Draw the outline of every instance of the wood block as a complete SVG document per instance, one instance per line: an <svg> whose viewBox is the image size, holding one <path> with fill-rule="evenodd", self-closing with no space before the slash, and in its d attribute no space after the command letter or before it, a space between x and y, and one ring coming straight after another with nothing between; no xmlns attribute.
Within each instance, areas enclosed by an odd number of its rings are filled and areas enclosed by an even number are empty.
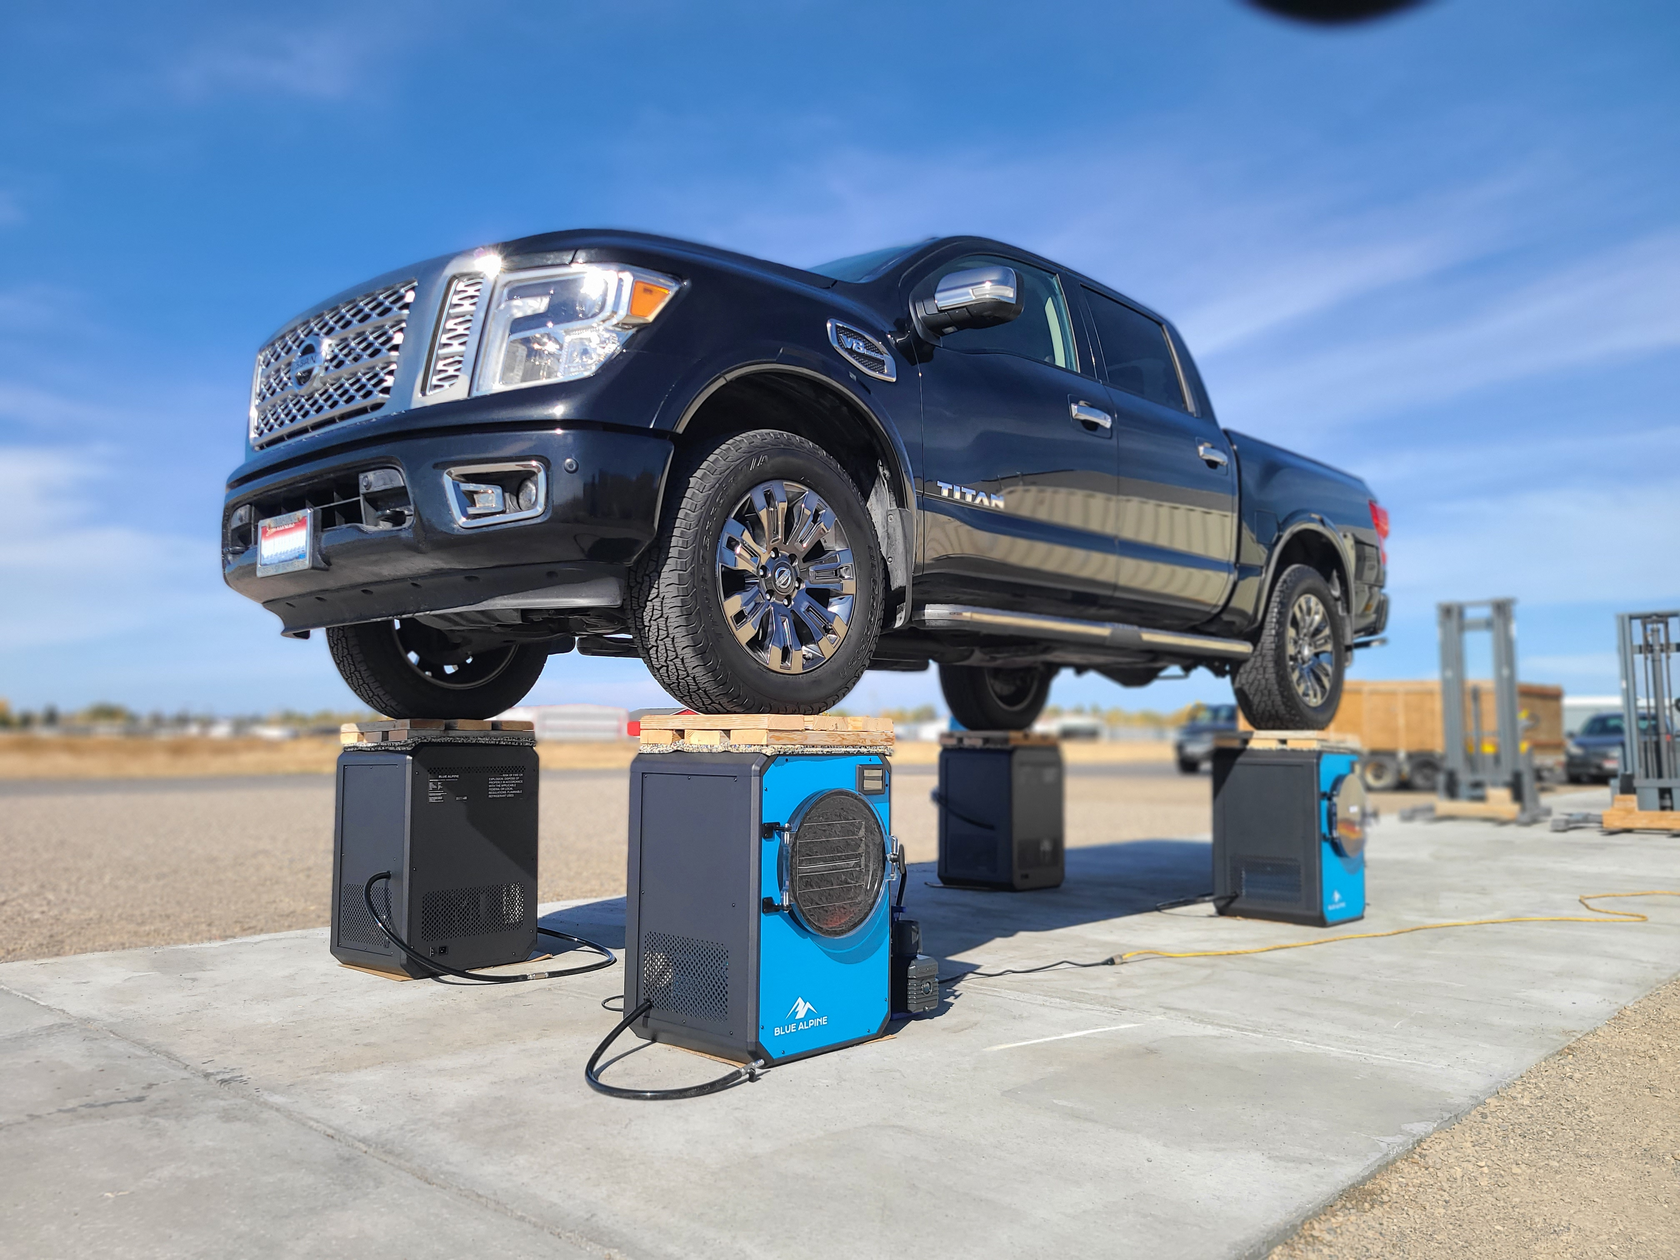
<svg viewBox="0 0 1680 1260"><path fill-rule="evenodd" d="M1515 821L1522 812L1517 805L1509 803L1440 800L1435 804L1435 817L1440 818L1459 818L1504 821Z"/></svg>
<svg viewBox="0 0 1680 1260"><path fill-rule="evenodd" d="M678 740L678 732L670 730L650 729L644 724L641 734L641 742L643 746L666 746L675 744Z"/></svg>
<svg viewBox="0 0 1680 1260"><path fill-rule="evenodd" d="M1612 809L1623 810L1638 811L1637 796L1632 794L1625 795L1614 795Z"/></svg>
<svg viewBox="0 0 1680 1260"><path fill-rule="evenodd" d="M1635 801L1635 797L1616 797L1617 806L1603 813L1601 819L1601 826L1607 830L1639 830L1680 832L1680 811L1642 811L1635 808L1621 806L1622 801Z"/></svg>
<svg viewBox="0 0 1680 1260"><path fill-rule="evenodd" d="M492 729L504 731L535 732L535 722L512 720L508 721L496 720L490 723Z"/></svg>
<svg viewBox="0 0 1680 1260"><path fill-rule="evenodd" d="M488 731L493 729L493 723L489 720L463 719L446 720L446 729L469 731Z"/></svg>
<svg viewBox="0 0 1680 1260"><path fill-rule="evenodd" d="M687 740L691 745L706 746L722 746L729 742L730 731L718 729L700 729L686 732Z"/></svg>

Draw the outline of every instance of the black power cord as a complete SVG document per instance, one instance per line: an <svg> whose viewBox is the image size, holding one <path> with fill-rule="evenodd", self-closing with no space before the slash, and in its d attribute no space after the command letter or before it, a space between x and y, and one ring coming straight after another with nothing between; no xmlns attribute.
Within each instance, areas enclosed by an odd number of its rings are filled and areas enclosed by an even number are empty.
<svg viewBox="0 0 1680 1260"><path fill-rule="evenodd" d="M972 977L983 978L993 978L1011 975L1033 974L1061 967L1090 968L1116 965L1116 959L1111 957L1106 959L1090 962L1083 962L1065 959L1035 967L1022 969L1006 969L993 972L985 972L976 970L962 973L952 977L940 978L937 983L942 986L955 984Z"/></svg>
<svg viewBox="0 0 1680 1260"><path fill-rule="evenodd" d="M610 966L618 960L610 949L593 941L538 926L536 930L540 934L572 942L601 955L600 960L584 966L567 969L509 975L482 973L454 968L425 957L401 938L375 905L372 892L375 883L391 879L391 871L384 871L371 876L364 886L364 897L368 910L387 939L413 962L436 973L484 983L512 983L582 974Z"/></svg>
<svg viewBox="0 0 1680 1260"><path fill-rule="evenodd" d="M766 1068L763 1060L753 1060L725 1076L697 1085L683 1088L652 1090L631 1089L609 1085L600 1080L597 1065L609 1046L634 1022L652 1009L652 999L646 999L624 1017L598 1046L586 1064L585 1075L590 1086L599 1092L615 1097L639 1100L677 1100L695 1098L718 1092L745 1080L756 1081Z"/></svg>

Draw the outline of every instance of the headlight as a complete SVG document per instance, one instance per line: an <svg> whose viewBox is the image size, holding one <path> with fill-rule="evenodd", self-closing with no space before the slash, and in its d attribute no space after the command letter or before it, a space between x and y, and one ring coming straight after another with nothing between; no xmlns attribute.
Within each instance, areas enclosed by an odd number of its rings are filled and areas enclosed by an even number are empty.
<svg viewBox="0 0 1680 1260"><path fill-rule="evenodd" d="M592 375L617 353L636 328L654 320L679 285L675 279L654 273L597 265L574 265L507 273L497 278L488 312L474 393L487 393L540 384L578 380Z"/></svg>
<svg viewBox="0 0 1680 1260"><path fill-rule="evenodd" d="M1580 756L1585 755L1585 750L1577 743L1573 741L1566 742L1566 754L1574 756Z"/></svg>

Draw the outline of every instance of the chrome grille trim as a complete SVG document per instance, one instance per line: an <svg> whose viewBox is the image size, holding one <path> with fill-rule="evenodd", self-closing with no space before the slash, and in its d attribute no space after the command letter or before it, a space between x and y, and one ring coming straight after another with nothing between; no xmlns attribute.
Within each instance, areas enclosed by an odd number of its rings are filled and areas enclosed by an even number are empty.
<svg viewBox="0 0 1680 1260"><path fill-rule="evenodd" d="M850 363L873 378L889 382L896 381L896 365L890 351L879 340L855 327L836 319L830 319L827 323L828 339L837 352Z"/></svg>
<svg viewBox="0 0 1680 1260"><path fill-rule="evenodd" d="M366 293L307 318L262 348L257 355L250 411L250 435L253 445L261 447L318 426L369 414L382 408L390 396L417 282L411 279ZM318 351L320 361L300 386L296 380L299 355L308 348Z"/></svg>
<svg viewBox="0 0 1680 1260"><path fill-rule="evenodd" d="M475 317L486 279L482 274L457 275L451 280L433 350L425 391L429 395L448 389L460 380L466 368L466 355Z"/></svg>

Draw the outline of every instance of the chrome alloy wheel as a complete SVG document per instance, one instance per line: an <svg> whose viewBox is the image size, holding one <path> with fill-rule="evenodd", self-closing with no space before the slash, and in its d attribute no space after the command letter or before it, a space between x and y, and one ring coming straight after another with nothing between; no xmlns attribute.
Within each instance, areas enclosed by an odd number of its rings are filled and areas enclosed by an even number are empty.
<svg viewBox="0 0 1680 1260"><path fill-rule="evenodd" d="M1329 696L1335 661L1332 623L1323 604L1315 594L1305 593L1297 600L1290 610L1286 645L1289 675L1296 694L1309 707L1316 708L1324 703Z"/></svg>
<svg viewBox="0 0 1680 1260"><path fill-rule="evenodd" d="M716 570L723 611L737 640L764 666L779 673L801 674L821 667L839 650L850 628L856 591L855 565L846 535L833 509L813 490L794 481L774 480L755 485L726 519L716 547Z"/></svg>

